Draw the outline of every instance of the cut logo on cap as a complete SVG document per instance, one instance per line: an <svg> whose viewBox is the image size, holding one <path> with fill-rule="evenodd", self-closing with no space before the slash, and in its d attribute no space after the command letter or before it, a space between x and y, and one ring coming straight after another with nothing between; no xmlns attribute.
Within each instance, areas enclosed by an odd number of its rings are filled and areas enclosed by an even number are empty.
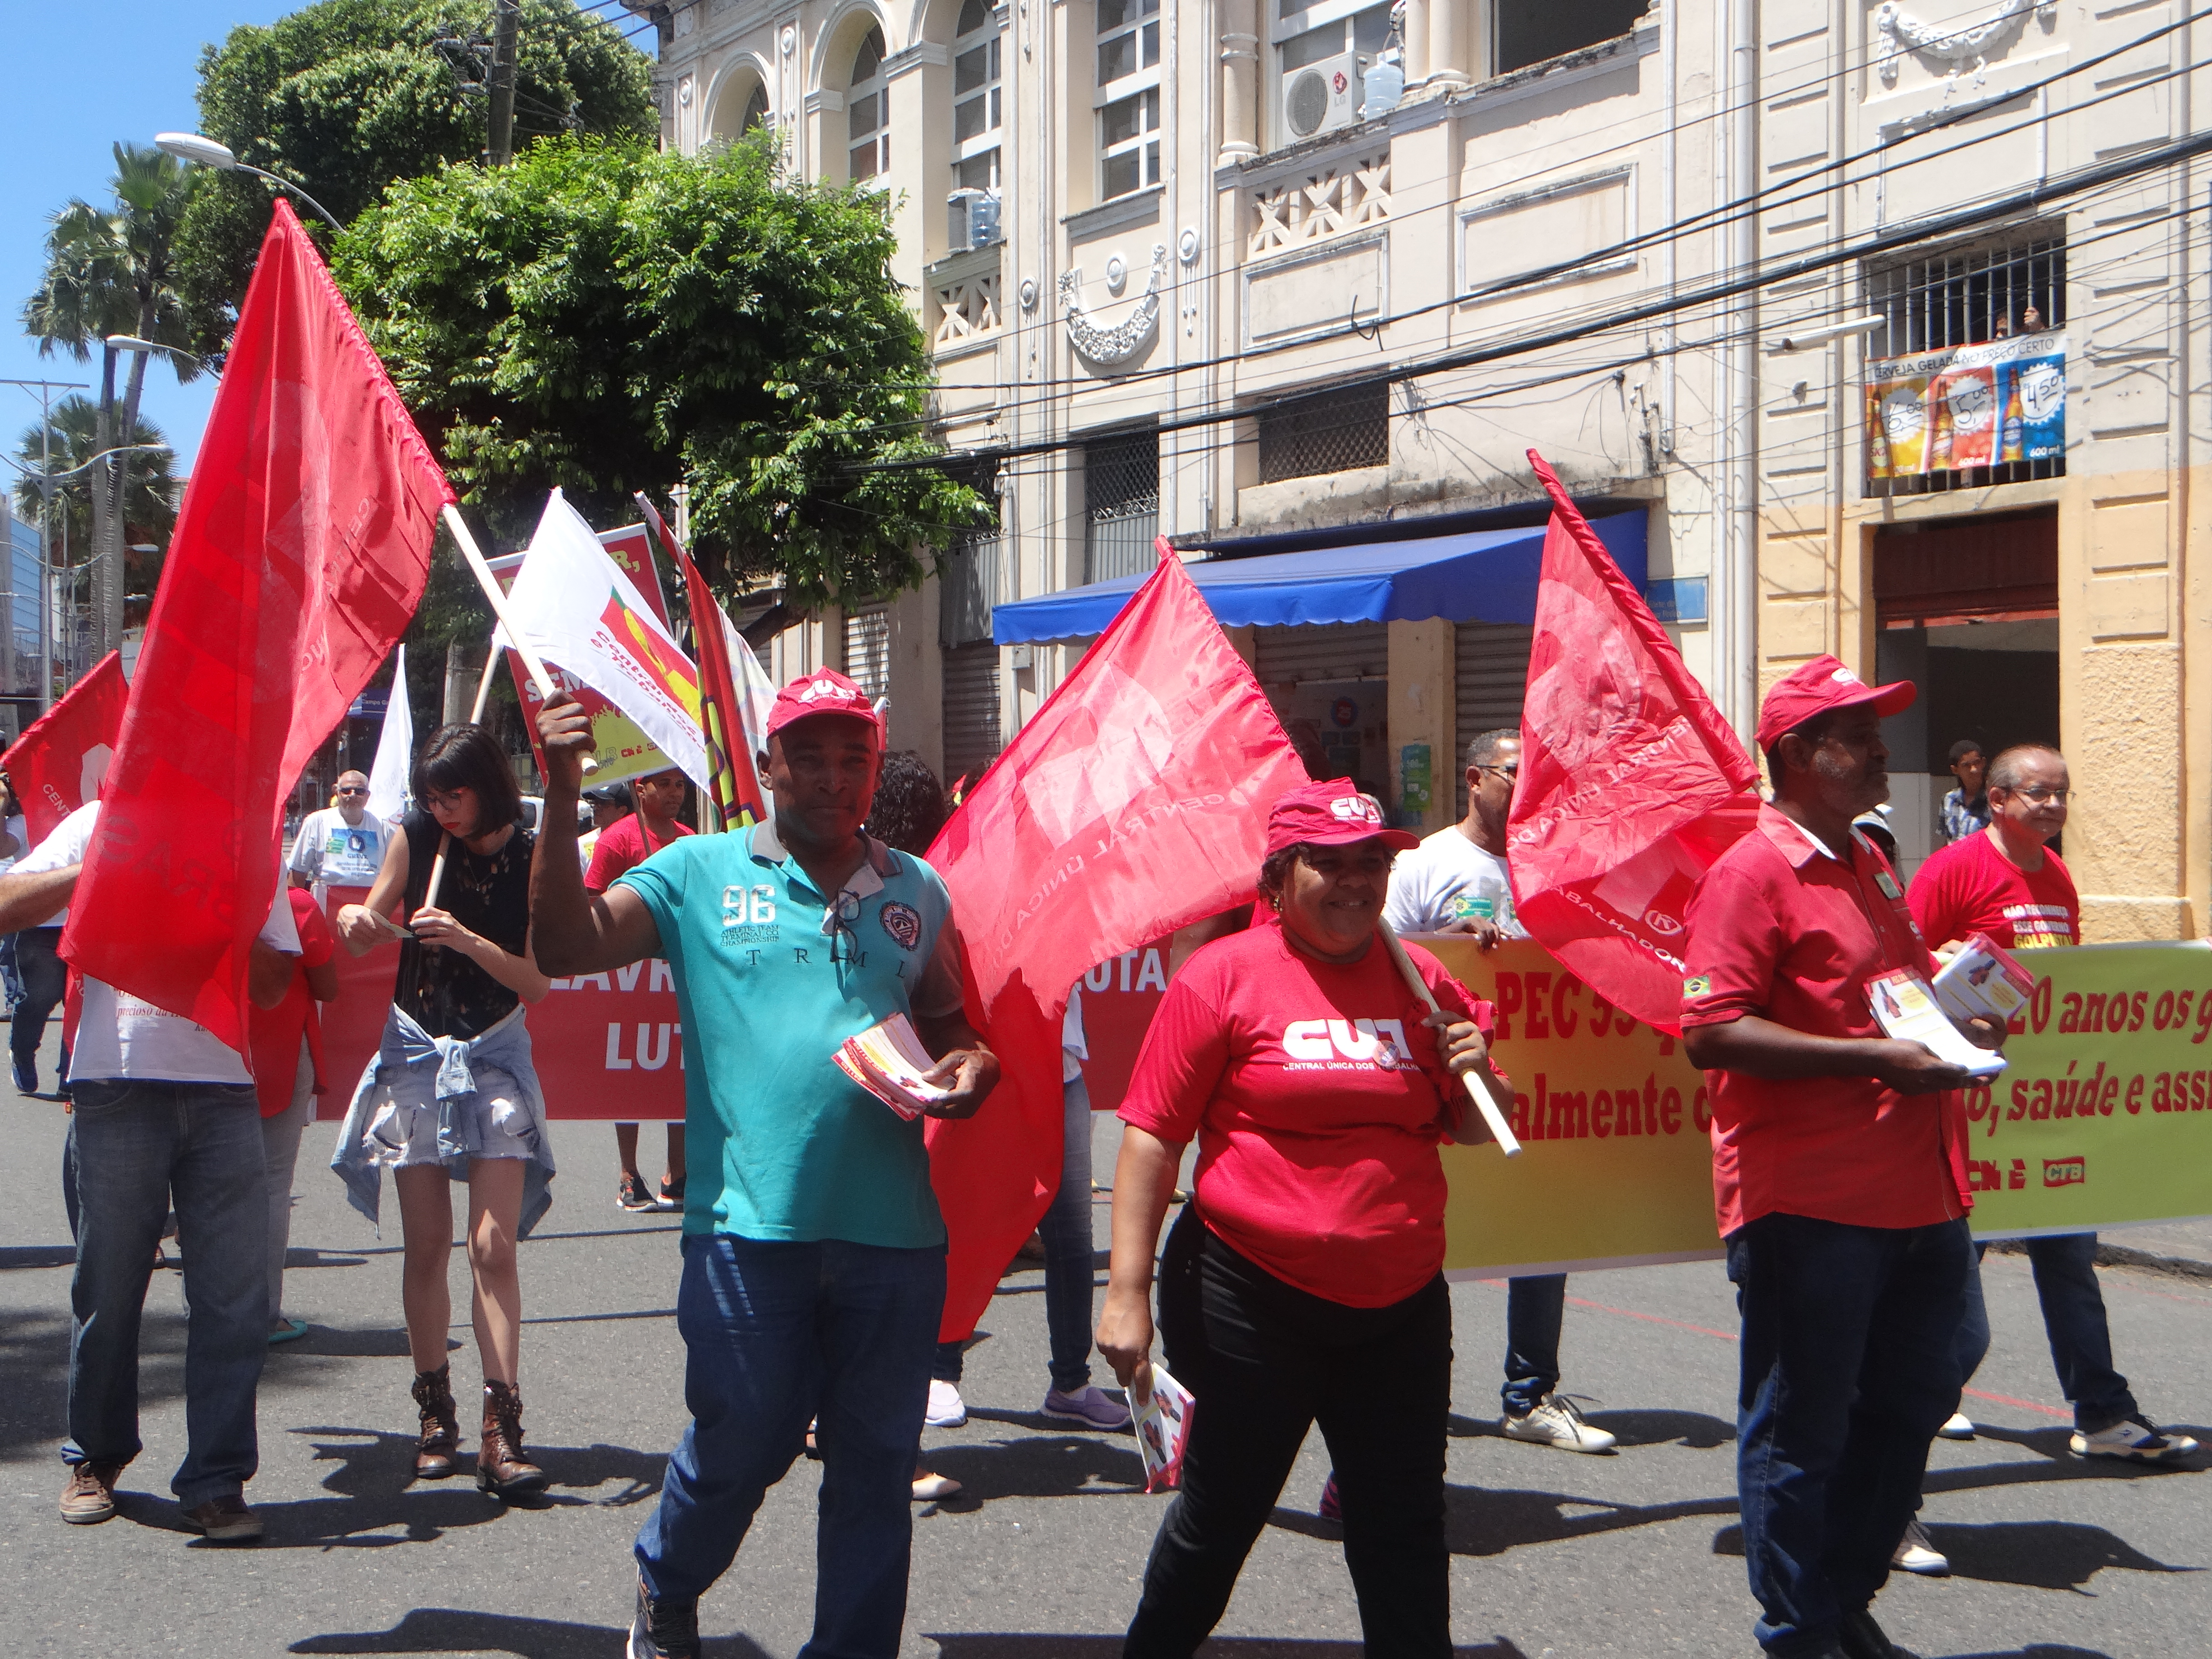
<svg viewBox="0 0 2212 1659"><path fill-rule="evenodd" d="M1840 667L1832 672L1830 678L1833 682L1842 684L1862 684L1858 677L1847 667Z"/></svg>
<svg viewBox="0 0 2212 1659"><path fill-rule="evenodd" d="M848 703L865 700L866 694L857 689L848 689L827 679L817 679L797 693L798 701L811 704L828 698Z"/></svg>
<svg viewBox="0 0 2212 1659"><path fill-rule="evenodd" d="M1348 822L1363 823L1380 825L1382 821L1381 813L1374 803L1363 793L1334 799L1330 804L1330 810L1336 818Z"/></svg>

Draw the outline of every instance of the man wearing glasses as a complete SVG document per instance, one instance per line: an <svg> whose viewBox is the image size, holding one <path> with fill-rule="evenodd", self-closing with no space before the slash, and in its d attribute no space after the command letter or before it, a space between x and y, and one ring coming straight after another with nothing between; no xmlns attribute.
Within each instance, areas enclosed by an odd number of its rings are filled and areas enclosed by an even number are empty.
<svg viewBox="0 0 2212 1659"><path fill-rule="evenodd" d="M1522 747L1517 730L1502 727L1477 734L1467 747L1468 813L1462 821L1425 838L1417 849L1401 857L1392 870L1383 915L1398 933L1471 933L1486 951L1503 940L1528 937L1516 920L1506 858L1506 824ZM1565 1274L1514 1277L1509 1282L1506 1350L1500 1426L1507 1437L1591 1455L1612 1450L1617 1437L1588 1422L1571 1397L1557 1395L1566 1279Z"/></svg>
<svg viewBox="0 0 2212 1659"><path fill-rule="evenodd" d="M362 772L354 769L339 775L336 805L312 812L301 822L289 866L296 885L314 887L319 902L328 887L372 886L380 866L389 828L368 815L368 781Z"/></svg>
<svg viewBox="0 0 2212 1659"><path fill-rule="evenodd" d="M1977 932L2012 951L2069 945L2081 942L2077 890L2063 862L2047 845L2065 826L2071 791L2068 766L2058 751L2041 745L2017 745L2001 751L1990 764L1986 785L1990 818L1987 828L1936 852L1917 872L1908 896L1917 926L1942 957ZM2194 1438L2160 1431L2143 1414L2113 1363L2107 1318L2094 1270L2095 1234L2035 1237L2026 1241L2055 1367L2076 1419L2070 1447L2076 1455L2161 1462L2185 1459L2197 1448ZM1969 1381L1989 1346L1990 1329L1978 1273L1970 1280L1958 1352L1962 1374ZM1956 1413L1940 1431L1950 1438L1972 1438L1973 1425ZM1931 1563L1899 1561L1913 1571L1941 1571L1940 1555Z"/></svg>

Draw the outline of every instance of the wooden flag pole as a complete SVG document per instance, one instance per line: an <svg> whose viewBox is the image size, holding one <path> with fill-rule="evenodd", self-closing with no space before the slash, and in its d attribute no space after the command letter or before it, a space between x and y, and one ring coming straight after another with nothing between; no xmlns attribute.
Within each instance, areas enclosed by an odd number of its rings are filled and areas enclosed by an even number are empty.
<svg viewBox="0 0 2212 1659"><path fill-rule="evenodd" d="M1461 1079L1505 1158L1516 1157L1522 1148L1489 1093L1471 1075L1462 1074ZM1402 978L1432 1014L1442 1012L1437 1001L1388 921L1378 916L1376 927Z"/></svg>
<svg viewBox="0 0 2212 1659"><path fill-rule="evenodd" d="M470 724L481 726L501 654L495 645L488 648L486 663L480 676L479 684L470 716ZM442 834L423 902L424 906L435 906L452 841L451 834Z"/></svg>

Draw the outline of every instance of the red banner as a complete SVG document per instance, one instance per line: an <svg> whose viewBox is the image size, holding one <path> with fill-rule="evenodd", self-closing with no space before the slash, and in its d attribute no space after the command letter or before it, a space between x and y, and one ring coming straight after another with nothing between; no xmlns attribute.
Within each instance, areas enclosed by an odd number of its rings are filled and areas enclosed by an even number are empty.
<svg viewBox="0 0 2212 1659"><path fill-rule="evenodd" d="M95 796L118 737L128 693L118 653L110 653L0 756L0 769L8 771L23 813L30 847L43 842L66 816Z"/></svg>

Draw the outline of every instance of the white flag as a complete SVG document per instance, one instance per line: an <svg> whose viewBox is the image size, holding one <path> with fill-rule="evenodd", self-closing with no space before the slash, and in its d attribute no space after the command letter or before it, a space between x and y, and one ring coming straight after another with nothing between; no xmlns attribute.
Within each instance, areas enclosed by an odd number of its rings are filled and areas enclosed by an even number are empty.
<svg viewBox="0 0 2212 1659"><path fill-rule="evenodd" d="M506 600L512 626L538 654L603 696L640 728L672 763L704 789L708 775L699 719L697 671L587 525L556 488ZM507 643L503 629L495 639L495 648Z"/></svg>
<svg viewBox="0 0 2212 1659"><path fill-rule="evenodd" d="M369 791L366 810L370 819L380 825L398 818L406 804L414 738L403 644L398 647L395 671L375 753L368 775Z"/></svg>

